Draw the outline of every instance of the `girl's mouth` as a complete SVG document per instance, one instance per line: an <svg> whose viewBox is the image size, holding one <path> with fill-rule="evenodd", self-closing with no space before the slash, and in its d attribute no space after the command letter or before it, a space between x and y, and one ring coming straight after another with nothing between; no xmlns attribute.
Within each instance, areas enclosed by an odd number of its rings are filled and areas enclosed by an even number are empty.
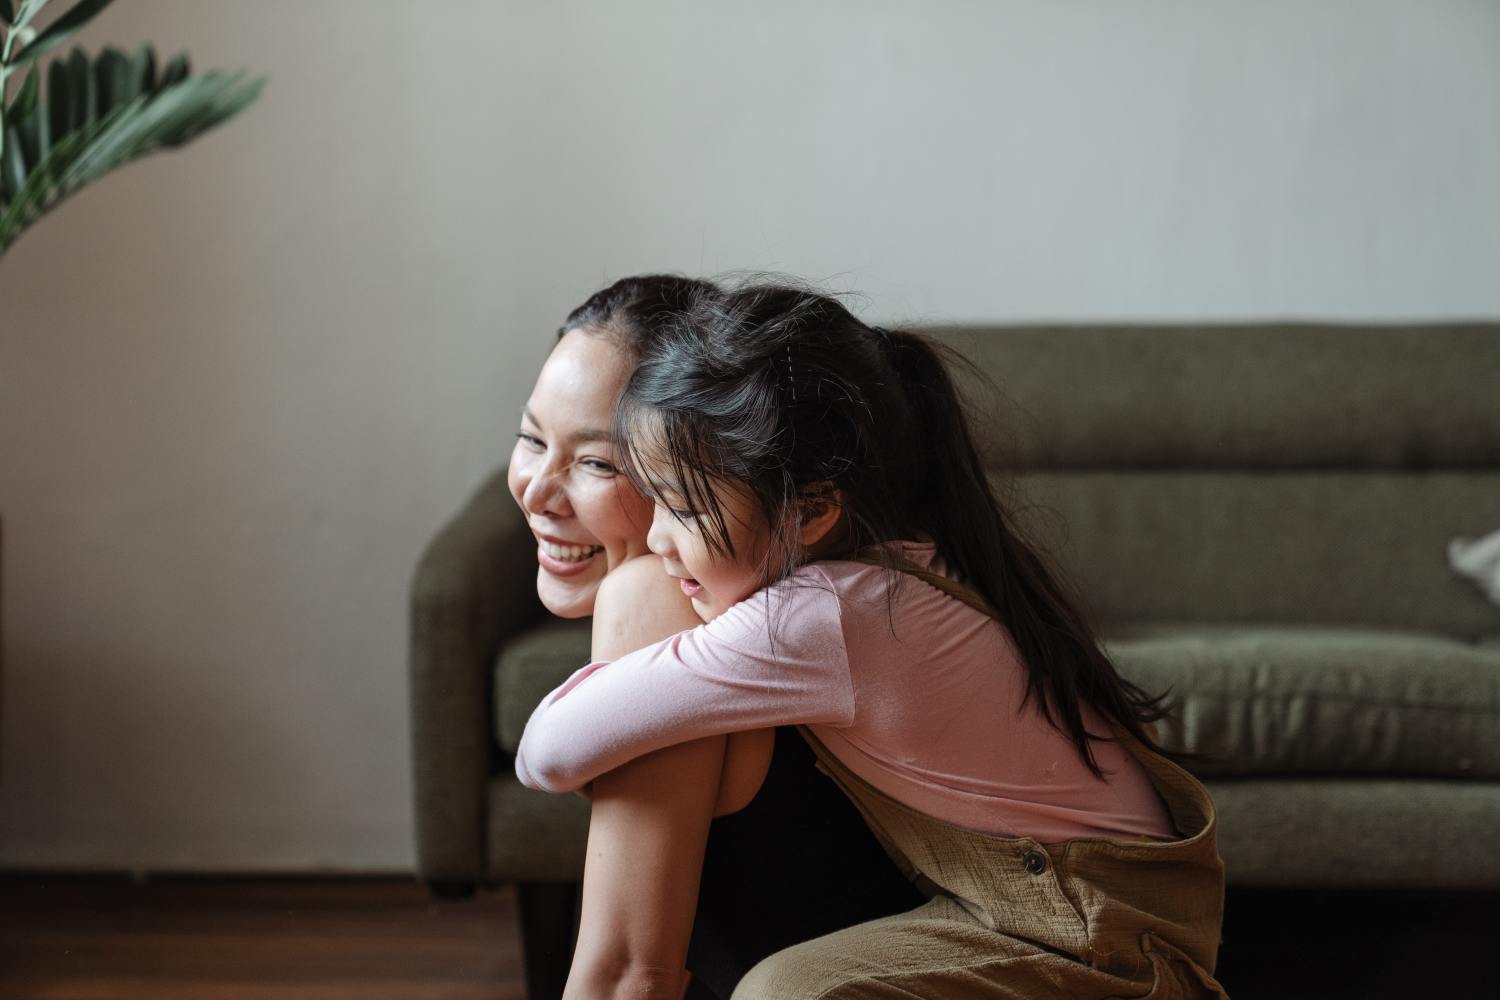
<svg viewBox="0 0 1500 1000"><path fill-rule="evenodd" d="M603 550L603 546L577 545L565 545L539 539L537 553L538 562L547 572L555 576L568 576L583 572L589 568Z"/></svg>
<svg viewBox="0 0 1500 1000"><path fill-rule="evenodd" d="M685 595L691 598L696 596L703 590L702 585L698 583L695 579L688 578L680 579L680 585Z"/></svg>

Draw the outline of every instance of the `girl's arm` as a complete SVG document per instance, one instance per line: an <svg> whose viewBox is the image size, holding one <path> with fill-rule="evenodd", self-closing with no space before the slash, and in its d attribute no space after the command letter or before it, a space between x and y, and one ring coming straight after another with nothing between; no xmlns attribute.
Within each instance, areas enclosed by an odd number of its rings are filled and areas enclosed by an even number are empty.
<svg viewBox="0 0 1500 1000"><path fill-rule="evenodd" d="M678 1000L688 981L683 967L693 922L709 823L712 816L743 807L753 796L769 762L772 731L711 737L658 750L597 777L586 790L593 802L586 860L578 941L564 1000L624 996ZM611 658L699 623L675 581L665 575L658 560L646 557L615 569L600 588L594 616L594 658Z"/></svg>
<svg viewBox="0 0 1500 1000"><path fill-rule="evenodd" d="M575 791L602 774L655 751L704 738L798 724L851 725L856 702L844 644L840 600L831 580L814 565L799 570L797 578L751 595L714 619L608 661L595 661L575 672L533 710L515 755L517 776L527 786L553 792ZM625 576L629 563L609 575L600 597L624 596L636 607L638 579ZM673 601L682 599L669 589L676 584L655 566L656 582ZM608 639L610 624L600 623L598 636Z"/></svg>

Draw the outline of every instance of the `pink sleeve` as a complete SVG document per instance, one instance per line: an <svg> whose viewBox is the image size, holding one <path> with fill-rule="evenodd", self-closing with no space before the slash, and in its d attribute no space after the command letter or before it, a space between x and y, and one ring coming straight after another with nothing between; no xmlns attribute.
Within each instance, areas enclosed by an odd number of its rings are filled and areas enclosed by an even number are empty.
<svg viewBox="0 0 1500 1000"><path fill-rule="evenodd" d="M628 761L662 748L710 736L792 724L816 723L846 726L853 721L854 698L840 622L838 598L821 572L812 580L800 573L791 585L783 584L756 593L706 625L680 633L611 662L589 663L546 697L529 718L516 754L516 774L524 785L551 792L570 792Z"/></svg>

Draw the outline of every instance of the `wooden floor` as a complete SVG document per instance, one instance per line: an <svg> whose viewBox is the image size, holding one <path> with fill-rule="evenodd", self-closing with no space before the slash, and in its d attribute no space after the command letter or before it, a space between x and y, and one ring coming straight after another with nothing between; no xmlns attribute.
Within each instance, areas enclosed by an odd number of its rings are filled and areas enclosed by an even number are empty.
<svg viewBox="0 0 1500 1000"><path fill-rule="evenodd" d="M122 876L92 877L0 873L0 1000L469 1000L524 1000L513 892L507 888L459 901L433 902L417 880L402 878L264 878L154 877L139 885ZM1230 891L1218 975L1235 1000L1296 1000L1500 997L1500 985L1489 974L1500 894Z"/></svg>
<svg viewBox="0 0 1500 1000"><path fill-rule="evenodd" d="M240 878L159 877L137 886L128 879L0 875L0 997L4 1000L410 1000L525 1000L513 890L485 892L469 900L434 902L416 879Z"/></svg>

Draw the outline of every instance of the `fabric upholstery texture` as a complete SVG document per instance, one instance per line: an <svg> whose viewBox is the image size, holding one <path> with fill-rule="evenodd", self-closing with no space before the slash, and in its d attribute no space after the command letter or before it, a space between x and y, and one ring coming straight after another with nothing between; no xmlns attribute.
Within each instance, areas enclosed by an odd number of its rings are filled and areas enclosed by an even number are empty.
<svg viewBox="0 0 1500 1000"><path fill-rule="evenodd" d="M1219 847L1226 864L1226 881L1239 885L1298 887L1425 888L1465 890L1500 889L1500 853L1494 849L1500 806L1500 784L1494 781L1397 779L1278 778L1240 781L1212 780L1207 782L1219 815Z"/></svg>
<svg viewBox="0 0 1500 1000"><path fill-rule="evenodd" d="M998 394L973 378L964 379L972 406L989 436L992 454L1008 468L1393 469L1500 468L1500 328L1496 324L1344 325L1292 324L976 327L933 330L961 352L999 389Z"/></svg>
<svg viewBox="0 0 1500 1000"><path fill-rule="evenodd" d="M1029 473L1019 478L1025 529L1074 576L1101 626L1132 622L1173 621L1360 625L1446 632L1469 640L1500 631L1500 610L1447 566L1447 541L1500 523L1500 469L1453 472L1366 472L1136 471Z"/></svg>
<svg viewBox="0 0 1500 1000"><path fill-rule="evenodd" d="M589 661L590 645L590 625L588 620L565 621L554 619L539 624L523 633L506 645L495 666L495 734L505 752L514 756L529 716L543 698Z"/></svg>
<svg viewBox="0 0 1500 1000"><path fill-rule="evenodd" d="M1164 626L1137 628L1104 644L1121 673L1150 692L1171 691L1168 701L1176 716L1161 732L1168 745L1209 755L1192 766L1196 774L1216 776L1320 775L1500 778L1500 650L1475 646L1441 636L1372 629Z"/></svg>

